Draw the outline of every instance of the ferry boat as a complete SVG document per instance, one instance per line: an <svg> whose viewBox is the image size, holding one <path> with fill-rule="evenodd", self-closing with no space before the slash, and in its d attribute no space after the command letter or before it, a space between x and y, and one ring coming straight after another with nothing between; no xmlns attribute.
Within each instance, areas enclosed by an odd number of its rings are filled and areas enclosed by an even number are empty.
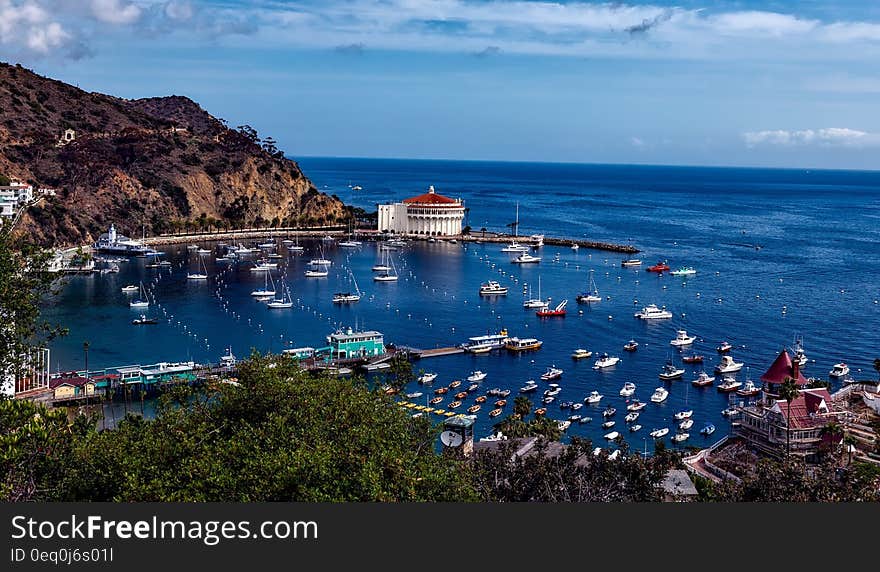
<svg viewBox="0 0 880 572"><path fill-rule="evenodd" d="M479 295L484 296L507 295L509 288L502 285L496 281L490 280L480 286Z"/></svg>
<svg viewBox="0 0 880 572"><path fill-rule="evenodd" d="M718 391L726 393L732 392L740 388L744 384L732 377L728 377L723 379L721 383L717 387Z"/></svg>
<svg viewBox="0 0 880 572"><path fill-rule="evenodd" d="M489 375L481 371L477 370L472 372L466 379L470 382L479 382L485 379Z"/></svg>
<svg viewBox="0 0 880 572"><path fill-rule="evenodd" d="M650 304L642 309L640 312L634 314L634 317L645 320L660 319L668 319L673 317L672 312L664 308L660 308L654 304Z"/></svg>
<svg viewBox="0 0 880 572"><path fill-rule="evenodd" d="M668 398L669 393L666 389L662 387L657 387L651 397L651 401L655 403L660 403L664 401Z"/></svg>
<svg viewBox="0 0 880 572"><path fill-rule="evenodd" d="M598 393L600 392L593 390L587 398L585 398L585 402L589 404L594 404L599 402L604 396Z"/></svg>
<svg viewBox="0 0 880 572"><path fill-rule="evenodd" d="M729 342L725 341L723 341L716 349L718 353L722 354L730 352L733 347Z"/></svg>
<svg viewBox="0 0 880 572"><path fill-rule="evenodd" d="M705 371L701 371L698 377L691 381L692 385L700 387L714 384L715 380L715 377L709 376Z"/></svg>
<svg viewBox="0 0 880 572"><path fill-rule="evenodd" d="M555 379L559 379L563 374L563 370L555 367L549 367L545 373L540 376L543 381L550 381Z"/></svg>
<svg viewBox="0 0 880 572"><path fill-rule="evenodd" d="M97 241L93 244L93 249L100 253L125 255L126 256L143 256L159 253L155 250L147 247L141 242L117 233L114 224L111 224L107 233L101 235Z"/></svg>
<svg viewBox="0 0 880 572"><path fill-rule="evenodd" d="M460 347L475 354L474 348L487 348L487 350L495 349L499 349L505 346L506 343L509 339L508 332L506 329L502 329L498 334L489 334L480 336L470 337L467 342Z"/></svg>
<svg viewBox="0 0 880 572"><path fill-rule="evenodd" d="M638 259L626 259L621 262L621 266L624 267L636 267L641 265L642 264L642 260Z"/></svg>
<svg viewBox="0 0 880 572"><path fill-rule="evenodd" d="M677 368L671 361L666 361L668 362L664 365L659 374L659 378L665 381L678 379L684 376L685 370L681 368Z"/></svg>
<svg viewBox="0 0 880 572"><path fill-rule="evenodd" d="M670 268L666 262L659 262L654 265L647 268L646 271L660 273L665 272L670 270Z"/></svg>
<svg viewBox="0 0 880 572"><path fill-rule="evenodd" d="M844 377L850 373L850 368L845 362L841 362L834 365L833 367L829 372L829 377L838 378Z"/></svg>
<svg viewBox="0 0 880 572"><path fill-rule="evenodd" d="M536 316L541 317L563 317L567 314L565 309L568 301L564 300L553 309L545 308L541 309L536 312Z"/></svg>
<svg viewBox="0 0 880 572"><path fill-rule="evenodd" d="M675 276L687 276L694 275L698 272L692 267L682 267L678 269L670 272L670 275Z"/></svg>
<svg viewBox="0 0 880 572"><path fill-rule="evenodd" d="M598 370L607 368L612 367L618 364L621 359L615 356L610 356L606 353L603 353L600 357L594 364L593 369Z"/></svg>
<svg viewBox="0 0 880 572"><path fill-rule="evenodd" d="M511 262L517 264L526 264L537 263L541 262L541 257L537 257L532 255L527 252L522 252L519 256L515 257Z"/></svg>
<svg viewBox="0 0 880 572"><path fill-rule="evenodd" d="M588 291L579 294L576 299L578 303L598 303L602 300L593 276L593 271L591 268L589 275Z"/></svg>
<svg viewBox="0 0 880 572"><path fill-rule="evenodd" d="M647 404L643 402L642 403L639 399L635 399L627 405L627 411L633 412L637 412L644 408Z"/></svg>
<svg viewBox="0 0 880 572"><path fill-rule="evenodd" d="M761 387L755 385L752 380L746 380L745 384L741 388L736 390L737 395L745 397L749 397L757 395L761 392Z"/></svg>
<svg viewBox="0 0 880 572"><path fill-rule="evenodd" d="M629 397L633 395L636 389L636 385L631 382L626 382L620 391L618 395L625 397Z"/></svg>
<svg viewBox="0 0 880 572"><path fill-rule="evenodd" d="M512 337L507 340L504 346L507 350L515 352L527 351L540 349L543 343L543 342L534 338L524 338Z"/></svg>
<svg viewBox="0 0 880 572"><path fill-rule="evenodd" d="M715 371L718 374L724 374L735 373L741 370L744 365L744 362L735 362L732 357L728 355L723 355L720 363L716 366Z"/></svg>
<svg viewBox="0 0 880 572"><path fill-rule="evenodd" d="M648 434L655 439L659 439L663 437L668 434L669 430L668 428L661 428L655 429Z"/></svg>
<svg viewBox="0 0 880 572"><path fill-rule="evenodd" d="M699 354L691 354L693 355L682 356L682 363L692 364L696 364L703 363L704 359L704 356Z"/></svg>
<svg viewBox="0 0 880 572"><path fill-rule="evenodd" d="M630 341L626 343L623 347L624 351L633 352L637 350L639 344L634 340L630 340Z"/></svg>
<svg viewBox="0 0 880 572"><path fill-rule="evenodd" d="M689 336L686 330L678 330L676 337L669 343L673 346L680 347L690 345L692 345L696 339L696 336Z"/></svg>
<svg viewBox="0 0 880 572"><path fill-rule="evenodd" d="M588 358L592 356L592 352L588 350L581 348L577 348L571 355L572 358L576 360Z"/></svg>

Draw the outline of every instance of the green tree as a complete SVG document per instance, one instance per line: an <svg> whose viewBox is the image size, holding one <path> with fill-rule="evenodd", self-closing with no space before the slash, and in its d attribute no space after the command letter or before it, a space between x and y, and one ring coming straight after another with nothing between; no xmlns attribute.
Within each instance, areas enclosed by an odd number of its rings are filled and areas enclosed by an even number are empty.
<svg viewBox="0 0 880 572"><path fill-rule="evenodd" d="M402 354L397 354L389 362L391 375L388 381L389 385L397 392L401 391L406 385L415 380L412 364L406 356Z"/></svg>
<svg viewBox="0 0 880 572"><path fill-rule="evenodd" d="M786 452L789 456L791 452L790 444L791 432L792 429L790 420L791 418L791 406L792 402L799 394L795 380L790 377L786 377L779 391L779 397L787 401L786 439Z"/></svg>
<svg viewBox="0 0 880 572"><path fill-rule="evenodd" d="M514 401L514 412L520 419L524 419L531 413L533 405L530 399L524 396L517 396Z"/></svg>
<svg viewBox="0 0 880 572"><path fill-rule="evenodd" d="M11 183L10 179L6 176L2 174L0 174L0 186L7 186Z"/></svg>

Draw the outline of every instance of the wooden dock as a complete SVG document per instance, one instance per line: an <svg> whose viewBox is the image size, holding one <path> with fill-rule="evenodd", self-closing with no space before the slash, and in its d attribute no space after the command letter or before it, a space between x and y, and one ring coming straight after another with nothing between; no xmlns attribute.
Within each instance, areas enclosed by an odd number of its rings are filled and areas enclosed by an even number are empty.
<svg viewBox="0 0 880 572"><path fill-rule="evenodd" d="M411 359L421 359L460 354L466 352L462 347L444 347L429 349L421 349L403 346L396 346L397 351L405 352Z"/></svg>

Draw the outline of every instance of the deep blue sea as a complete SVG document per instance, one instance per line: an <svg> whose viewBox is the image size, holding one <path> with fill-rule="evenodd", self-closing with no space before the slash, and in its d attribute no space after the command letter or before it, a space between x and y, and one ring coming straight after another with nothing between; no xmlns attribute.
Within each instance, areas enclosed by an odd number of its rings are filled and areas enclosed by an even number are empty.
<svg viewBox="0 0 880 572"><path fill-rule="evenodd" d="M284 259L281 272L297 303L293 310L271 311L248 295L264 279L246 268L219 264L207 256L208 284L188 282L185 274L196 265L184 246L167 248L172 270L147 270L139 258L123 264L120 274L71 277L60 296L45 310L49 318L70 327L70 335L51 344L53 370L83 367L82 341L90 341L90 367L191 359L214 363L229 345L237 356L295 346L323 346L325 336L344 324L383 331L388 342L423 348L455 345L473 336L506 327L512 335L537 337L545 342L541 351L518 356L502 353L440 357L416 362L416 368L439 373L435 388L478 369L489 373L483 388L503 387L515 390L553 364L563 367L562 392L547 411L552 418L567 418L558 401L580 401L594 389L605 395L599 406L586 406L577 413L593 416L593 423L572 426L568 432L602 442L601 411L608 403L618 408L616 427L636 450L652 444L646 433L657 427L673 427L672 414L686 406L695 410L689 446L706 442L697 432L709 421L719 427L712 440L727 432L727 424L721 413L729 399L714 388L694 388L690 382L702 366L710 371L719 360L714 348L724 339L736 345L732 356L746 364L738 378L757 380L779 351L801 336L809 358L806 375L825 378L833 364L845 359L854 377L873 378L872 360L880 355L880 172L311 158L298 161L318 188L371 211L377 203L418 195L433 184L438 193L465 199L469 223L474 229L505 230L519 203L520 235L534 233L632 244L642 250L642 269L621 269L622 254L544 246L540 265L514 265L498 245L415 243L394 255L402 279L397 283L373 283L370 268L380 257L374 242L354 251L331 248L324 253L335 262L327 279L307 279L302 275L308 260L319 253L320 242L309 242L305 255ZM680 354L669 343L678 328L699 336L692 350L707 356L704 366L687 365L684 380L665 383L671 397L661 405L649 403L638 420L643 430L630 434L623 421L625 400L617 394L626 380L637 384L636 397L646 402L660 382L656 374L668 358L680 363ZM141 280L149 286L161 306L150 309L162 324L136 328L121 286ZM536 290L540 276L543 296L570 300L568 317L543 321L522 307L522 289L527 283ZM614 369L594 372L591 359L574 362L569 355L578 346L622 357ZM349 267L366 296L352 307L334 307L330 300L334 291L350 289ZM672 267L695 266L698 275L684 279L647 273L645 266L666 259ZM676 316L653 324L632 318L634 312L650 302L668 307ZM585 288L591 268L604 301L589 307L576 305L573 297ZM493 278L511 287L509 296L490 302L477 296L479 284ZM477 437L490 433L489 406L478 413ZM641 344L636 353L625 353L621 347L632 338ZM432 391L415 385L407 391Z"/></svg>

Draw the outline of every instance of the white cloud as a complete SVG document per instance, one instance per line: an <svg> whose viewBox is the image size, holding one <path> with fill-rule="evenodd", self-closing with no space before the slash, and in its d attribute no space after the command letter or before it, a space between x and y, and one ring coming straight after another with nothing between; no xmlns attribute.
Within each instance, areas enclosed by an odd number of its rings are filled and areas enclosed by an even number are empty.
<svg viewBox="0 0 880 572"><path fill-rule="evenodd" d="M790 147L815 145L833 147L866 147L880 145L880 134L847 128L832 127L828 128L795 130L768 130L747 132L742 135L747 147L755 147L764 145Z"/></svg>
<svg viewBox="0 0 880 572"><path fill-rule="evenodd" d="M167 3L164 7L164 13L169 19L177 21L188 21L194 16L195 12L193 5L188 1L178 1L174 0Z"/></svg>
<svg viewBox="0 0 880 572"><path fill-rule="evenodd" d="M16 53L32 53L39 56L45 56L65 46L72 37L59 22L55 21L47 10L36 1L17 2L12 0L0 0L0 50Z"/></svg>
<svg viewBox="0 0 880 572"><path fill-rule="evenodd" d="M93 16L99 21L110 24L130 24L135 22L141 17L141 8L134 4L125 0L91 0L90 5Z"/></svg>

